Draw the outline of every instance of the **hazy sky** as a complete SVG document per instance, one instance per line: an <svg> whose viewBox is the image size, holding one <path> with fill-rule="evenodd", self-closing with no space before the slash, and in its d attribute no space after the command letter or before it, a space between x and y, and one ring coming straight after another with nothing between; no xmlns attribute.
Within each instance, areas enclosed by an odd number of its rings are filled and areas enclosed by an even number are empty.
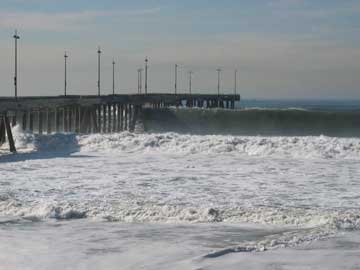
<svg viewBox="0 0 360 270"><path fill-rule="evenodd" d="M142 67L145 56L149 56L149 91L155 92L174 91L174 64L179 63L179 87L186 92L188 88L188 71L193 70L193 92L216 92L218 67L222 68L222 90L229 93L233 91L234 69L238 68L238 89L244 98L360 98L360 0L225 0L219 1L191 0L173 1L139 0L135 1L107 0L96 1L84 0L0 0L0 95L13 95L14 48L13 31L17 28L21 38L19 42L20 65L19 70L19 95L57 95L63 93L63 56L65 49L69 55L68 82L70 94L97 94L97 45L102 47L102 93L111 93L112 59L116 60L116 92L121 93L137 92L137 68Z"/></svg>

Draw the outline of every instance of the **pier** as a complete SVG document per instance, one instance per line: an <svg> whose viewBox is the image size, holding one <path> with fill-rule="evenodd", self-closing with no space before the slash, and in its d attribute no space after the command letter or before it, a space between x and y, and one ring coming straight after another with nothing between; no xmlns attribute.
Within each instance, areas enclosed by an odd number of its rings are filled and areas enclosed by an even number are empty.
<svg viewBox="0 0 360 270"><path fill-rule="evenodd" d="M16 149L12 131L12 127L19 124L24 131L39 134L47 134L63 132L70 132L79 134L98 133L111 133L125 131L133 132L137 121L141 116L143 112L142 108L160 109L172 106L184 106L190 108L218 108L235 109L235 101L240 101L240 95L219 95L197 94L145 94L123 95L111 95L93 96L87 95L27 97L0 97L0 146L8 141L10 151L14 153Z"/></svg>

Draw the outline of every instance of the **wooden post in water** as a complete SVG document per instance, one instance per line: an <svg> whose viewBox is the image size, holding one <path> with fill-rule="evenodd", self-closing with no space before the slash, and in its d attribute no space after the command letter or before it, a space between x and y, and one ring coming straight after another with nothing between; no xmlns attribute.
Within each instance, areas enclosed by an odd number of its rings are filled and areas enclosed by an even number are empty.
<svg viewBox="0 0 360 270"><path fill-rule="evenodd" d="M34 112L31 110L29 110L29 130L32 134L33 133L34 121Z"/></svg>
<svg viewBox="0 0 360 270"><path fill-rule="evenodd" d="M38 132L41 136L43 132L43 117L42 117L43 115L41 110L39 110L38 113Z"/></svg>
<svg viewBox="0 0 360 270"><path fill-rule="evenodd" d="M102 125L103 123L103 128L102 132L105 133L106 133L106 125L107 121L106 108L106 104L102 105L103 116L103 120Z"/></svg>
<svg viewBox="0 0 360 270"><path fill-rule="evenodd" d="M128 129L130 132L130 127L132 120L133 116L132 118L133 114L132 116L133 112L132 106L130 103L128 106Z"/></svg>
<svg viewBox="0 0 360 270"><path fill-rule="evenodd" d="M124 129L124 106L122 103L120 106L120 131L123 131Z"/></svg>
<svg viewBox="0 0 360 270"><path fill-rule="evenodd" d="M134 105L133 111L133 115L131 119L130 126L129 130L131 131L129 132L134 132L135 128L138 115L139 106L138 105Z"/></svg>
<svg viewBox="0 0 360 270"><path fill-rule="evenodd" d="M113 114L112 118L113 122L112 120L112 132L114 132L115 134L116 130L116 125L117 121L116 116L117 116L116 111L116 104L114 104L116 103L112 104L112 116Z"/></svg>
<svg viewBox="0 0 360 270"><path fill-rule="evenodd" d="M116 104L117 119L116 132L120 132L120 127L121 123L120 112L121 112L120 108L120 104Z"/></svg>
<svg viewBox="0 0 360 270"><path fill-rule="evenodd" d="M124 120L124 130L128 130L128 106L129 105L125 104L125 110L124 115L125 113Z"/></svg>
<svg viewBox="0 0 360 270"><path fill-rule="evenodd" d="M6 131L4 119L4 116L0 116L0 145L4 144L6 140Z"/></svg>
<svg viewBox="0 0 360 270"><path fill-rule="evenodd" d="M90 109L90 115L92 123L93 128L93 132L98 133L99 131L99 127L97 122L96 111L97 107L94 107Z"/></svg>
<svg viewBox="0 0 360 270"><path fill-rule="evenodd" d="M78 105L76 115L76 131L77 133L81 133L81 107L82 106Z"/></svg>
<svg viewBox="0 0 360 270"><path fill-rule="evenodd" d="M101 131L101 105L97 105L96 108L96 113L97 119L98 129L100 133Z"/></svg>
<svg viewBox="0 0 360 270"><path fill-rule="evenodd" d="M11 125L12 127L16 126L17 122L17 111L14 111L11 119L12 119Z"/></svg>
<svg viewBox="0 0 360 270"><path fill-rule="evenodd" d="M6 131L9 145L10 149L10 152L15 153L16 153L16 149L14 141L10 124L9 119L6 115L4 118L4 119Z"/></svg>
<svg viewBox="0 0 360 270"><path fill-rule="evenodd" d="M27 129L27 118L28 116L27 111L23 111L22 118L22 127L23 131L26 131Z"/></svg>
<svg viewBox="0 0 360 270"><path fill-rule="evenodd" d="M51 134L52 132L52 123L53 125L52 119L55 119L55 116L52 110L48 109L47 110L47 134Z"/></svg>
<svg viewBox="0 0 360 270"><path fill-rule="evenodd" d="M56 133L59 133L60 122L59 113L59 109L56 107L55 106L54 112L55 128L54 128Z"/></svg>

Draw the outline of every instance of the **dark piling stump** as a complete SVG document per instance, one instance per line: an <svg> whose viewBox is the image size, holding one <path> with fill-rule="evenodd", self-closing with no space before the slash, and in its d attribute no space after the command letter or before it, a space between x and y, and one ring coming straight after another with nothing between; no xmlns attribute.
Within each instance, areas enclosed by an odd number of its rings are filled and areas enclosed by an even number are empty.
<svg viewBox="0 0 360 270"><path fill-rule="evenodd" d="M112 132L112 120L113 122L112 113L112 105L110 104L108 104L108 121L107 132L110 133Z"/></svg>
<svg viewBox="0 0 360 270"><path fill-rule="evenodd" d="M13 113L13 114L11 118L12 122L11 120L11 125L12 127L16 126L17 122L17 111L16 111L14 112Z"/></svg>
<svg viewBox="0 0 360 270"><path fill-rule="evenodd" d="M124 130L128 130L128 106L129 105L125 104L124 117Z"/></svg>
<svg viewBox="0 0 360 270"><path fill-rule="evenodd" d="M116 104L117 116L117 120L116 131L118 132L122 131L120 130L121 120L120 115L121 111L120 106L119 104Z"/></svg>
<svg viewBox="0 0 360 270"><path fill-rule="evenodd" d="M51 134L52 130L52 122L51 120L52 116L52 112L48 109L46 110L47 130L47 134Z"/></svg>
<svg viewBox="0 0 360 270"><path fill-rule="evenodd" d="M103 125L103 129L102 132L105 133L106 133L107 122L107 118L106 105L104 105L106 104L102 105L103 117L103 123L102 121Z"/></svg>
<svg viewBox="0 0 360 270"><path fill-rule="evenodd" d="M33 130L34 124L34 113L33 111L29 111L29 130L32 134L34 130L34 128Z"/></svg>
<svg viewBox="0 0 360 270"><path fill-rule="evenodd" d="M39 110L38 113L38 132L41 136L43 132L43 115L41 110Z"/></svg>
<svg viewBox="0 0 360 270"><path fill-rule="evenodd" d="M10 124L10 122L7 116L5 116L4 119L6 131L7 136L9 144L10 150L11 151L9 152L16 153L16 149L14 141Z"/></svg>
<svg viewBox="0 0 360 270"><path fill-rule="evenodd" d="M0 116L0 145L4 144L6 140L6 129L4 120L4 116Z"/></svg>
<svg viewBox="0 0 360 270"><path fill-rule="evenodd" d="M120 131L123 131L124 129L124 106L122 103L120 106Z"/></svg>
<svg viewBox="0 0 360 270"><path fill-rule="evenodd" d="M112 120L112 131L114 134L117 130L116 126L117 122L117 117L116 108L117 108L116 104L112 104L112 116L113 114L112 118L113 122Z"/></svg>
<svg viewBox="0 0 360 270"><path fill-rule="evenodd" d="M92 108L90 112L91 120L92 120L93 132L98 133L99 131L99 127L97 121L96 111L96 107L94 108Z"/></svg>
<svg viewBox="0 0 360 270"><path fill-rule="evenodd" d="M28 116L27 111L24 111L22 115L22 130L25 131L27 130L27 118Z"/></svg>

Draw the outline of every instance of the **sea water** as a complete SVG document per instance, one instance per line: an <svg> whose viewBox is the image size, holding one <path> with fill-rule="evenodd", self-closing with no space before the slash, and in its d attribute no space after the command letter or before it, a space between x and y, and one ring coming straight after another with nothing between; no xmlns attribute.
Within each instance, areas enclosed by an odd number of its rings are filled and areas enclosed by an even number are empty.
<svg viewBox="0 0 360 270"><path fill-rule="evenodd" d="M165 121L154 125L157 115L143 119L144 130L138 133L100 134L83 135L67 134L36 135L25 133L18 126L13 130L19 154L7 154L5 144L0 151L0 269L315 269L357 269L360 265L360 140L356 127L348 123L346 136L328 136L329 126L319 128L315 131L323 134L303 134L298 127L284 122L274 110L294 111L293 106L285 105L281 108L256 108L277 124L254 134L240 134L247 127L239 120L236 132L231 133L230 124L219 126L209 122L239 117L242 112L172 109L167 114L181 121L193 112L193 123L212 127L202 133L185 124L176 130ZM331 110L327 108L295 108L316 115L323 112L333 115L338 109ZM306 121L298 112L295 121ZM352 107L349 112L356 114L358 108ZM225 132L218 128L225 127Z"/></svg>

